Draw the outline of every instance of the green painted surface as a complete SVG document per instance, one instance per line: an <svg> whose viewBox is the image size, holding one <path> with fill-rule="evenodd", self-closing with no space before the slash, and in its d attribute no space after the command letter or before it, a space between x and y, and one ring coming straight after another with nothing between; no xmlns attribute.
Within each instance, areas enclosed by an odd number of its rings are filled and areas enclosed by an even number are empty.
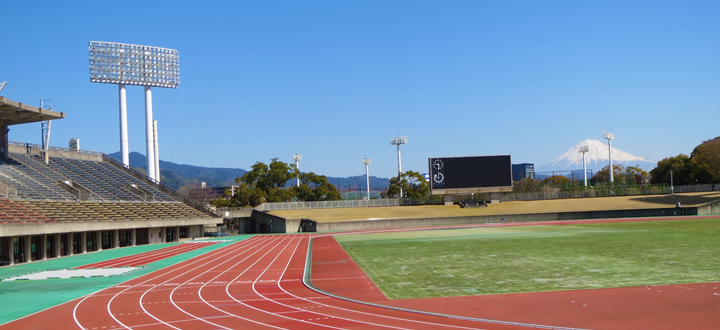
<svg viewBox="0 0 720 330"><path fill-rule="evenodd" d="M78 298L96 291L121 283L202 254L212 251L251 237L251 235L217 238L232 241L219 243L149 264L141 268L119 276L90 278L55 279L24 281L0 281L0 325L5 323ZM7 267L0 269L0 278L4 278L50 270L66 269L106 260L122 257L162 248L180 243L147 245L108 250L73 256Z"/></svg>
<svg viewBox="0 0 720 330"><path fill-rule="evenodd" d="M348 235L334 236L348 253L389 298L396 299L585 289L686 283L720 282L720 226L720 219L695 219L691 220L610 223L552 226L501 227Z"/></svg>

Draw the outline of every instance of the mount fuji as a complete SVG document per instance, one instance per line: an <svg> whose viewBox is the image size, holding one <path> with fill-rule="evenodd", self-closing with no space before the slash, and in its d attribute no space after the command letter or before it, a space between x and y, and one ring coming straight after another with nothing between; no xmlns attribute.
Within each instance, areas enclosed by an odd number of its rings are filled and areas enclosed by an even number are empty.
<svg viewBox="0 0 720 330"><path fill-rule="evenodd" d="M588 170L592 169L594 173L598 171L608 164L608 148L607 144L597 140L588 139L582 141L551 162L536 166L535 172L582 170L582 153L578 153L578 148L582 146L587 146L589 150L585 154L585 158ZM613 164L621 164L626 167L640 165L640 168L648 171L657 165L656 161L649 160L641 156L635 156L613 147L612 152ZM546 175L539 174L541 177Z"/></svg>

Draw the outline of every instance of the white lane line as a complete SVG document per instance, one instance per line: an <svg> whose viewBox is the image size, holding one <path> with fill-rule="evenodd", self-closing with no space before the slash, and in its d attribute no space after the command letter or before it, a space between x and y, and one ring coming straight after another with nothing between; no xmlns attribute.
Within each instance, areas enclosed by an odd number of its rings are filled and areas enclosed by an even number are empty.
<svg viewBox="0 0 720 330"><path fill-rule="evenodd" d="M221 275L222 273L213 278L212 280L206 282L202 286L198 288L198 296L203 303L219 311L224 313L229 317L239 318L250 322L274 328L279 329L286 329L277 326L269 325L247 318L227 312L208 303L202 296L202 290L207 284ZM202 275L213 272L212 270L228 262L233 259L229 259L208 269L187 281L188 283L194 279L199 277ZM256 250L230 267L230 269L238 265L252 256L261 251L261 249L257 248L260 244L255 246ZM171 301L176 308L187 315L198 318L196 316L183 309L178 306L172 297L172 293L170 294ZM262 246L263 248L271 245L271 244L278 239L268 239L266 244ZM227 328L207 321L206 322L222 328L229 329ZM176 288L173 292L182 286L182 285ZM249 248L245 251L251 251ZM268 252L275 248L273 247Z"/></svg>
<svg viewBox="0 0 720 330"><path fill-rule="evenodd" d="M229 250L237 249L241 249L251 241L254 242L253 237L247 239L231 245L206 253L202 257L179 267L168 270L166 269L159 269L148 274L164 271L159 275L148 280L142 282L139 284L143 284L165 275L192 265L208 258L215 258L216 255L224 253L226 248ZM78 319L77 310L84 301L102 291L110 289L108 288L99 290L88 295L76 303L75 307L73 309L73 318L77 326L81 329L85 329L85 328ZM135 286L130 286L130 287L116 294L116 295L124 292ZM127 283L135 280L136 279L131 279L123 283Z"/></svg>

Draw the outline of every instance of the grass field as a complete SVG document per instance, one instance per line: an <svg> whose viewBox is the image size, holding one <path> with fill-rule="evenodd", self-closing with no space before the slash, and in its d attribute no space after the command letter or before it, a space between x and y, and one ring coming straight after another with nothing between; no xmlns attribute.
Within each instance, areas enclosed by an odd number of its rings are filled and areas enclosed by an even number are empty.
<svg viewBox="0 0 720 330"><path fill-rule="evenodd" d="M720 282L720 218L714 219L680 220L590 224L576 225L504 227L440 230L370 234L340 235L334 237L389 299L399 299L564 290L688 283Z"/></svg>
<svg viewBox="0 0 720 330"><path fill-rule="evenodd" d="M491 205L486 208L461 208L457 205L450 206L438 205L391 207L370 207L273 211L270 213L289 219L310 219L320 222L329 222L352 221L367 219L431 218L432 217L453 217L462 216L522 214L556 212L565 212L633 209L672 208L679 202L684 206L693 206L708 202L720 200L720 192L703 192L666 195L648 195L587 198L505 202Z"/></svg>

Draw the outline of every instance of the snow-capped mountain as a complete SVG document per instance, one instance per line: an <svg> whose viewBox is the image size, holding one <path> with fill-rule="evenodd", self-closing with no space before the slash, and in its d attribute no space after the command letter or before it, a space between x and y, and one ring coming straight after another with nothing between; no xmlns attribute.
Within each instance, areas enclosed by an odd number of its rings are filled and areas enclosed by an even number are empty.
<svg viewBox="0 0 720 330"><path fill-rule="evenodd" d="M592 169L598 171L608 164L608 145L602 141L588 139L581 142L574 146L562 155L553 160L552 162L536 166L535 172L554 171L582 170L582 153L577 152L580 146L587 146L589 150L584 154L588 169ZM656 162L640 156L635 156L618 149L613 146L612 151L613 164L621 164L624 166L634 166L639 164L641 169L648 171L656 166Z"/></svg>

